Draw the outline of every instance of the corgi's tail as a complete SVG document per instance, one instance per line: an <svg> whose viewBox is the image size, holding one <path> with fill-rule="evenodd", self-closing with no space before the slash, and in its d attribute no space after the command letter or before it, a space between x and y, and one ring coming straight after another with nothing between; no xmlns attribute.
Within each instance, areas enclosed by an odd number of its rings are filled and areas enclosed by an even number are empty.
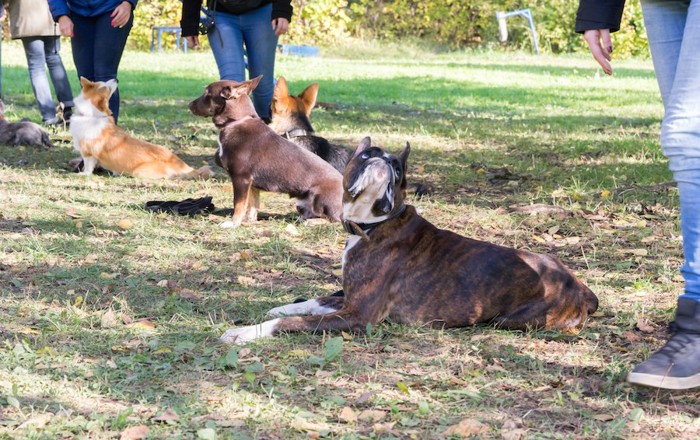
<svg viewBox="0 0 700 440"><path fill-rule="evenodd" d="M203 166L201 167L180 175L177 177L184 179L200 179L205 180L213 177L214 173L212 169L208 166Z"/></svg>

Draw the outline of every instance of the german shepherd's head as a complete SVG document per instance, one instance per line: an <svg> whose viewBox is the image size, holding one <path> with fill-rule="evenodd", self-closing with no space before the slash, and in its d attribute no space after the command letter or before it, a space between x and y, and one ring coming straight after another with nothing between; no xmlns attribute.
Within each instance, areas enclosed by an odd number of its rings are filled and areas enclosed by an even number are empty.
<svg viewBox="0 0 700 440"><path fill-rule="evenodd" d="M271 109L271 121L269 125L274 131L281 135L296 130L304 130L311 133L314 131L310 121L311 110L315 107L319 88L318 84L314 83L305 88L300 94L295 96L289 94L288 85L284 77L279 77L274 90Z"/></svg>

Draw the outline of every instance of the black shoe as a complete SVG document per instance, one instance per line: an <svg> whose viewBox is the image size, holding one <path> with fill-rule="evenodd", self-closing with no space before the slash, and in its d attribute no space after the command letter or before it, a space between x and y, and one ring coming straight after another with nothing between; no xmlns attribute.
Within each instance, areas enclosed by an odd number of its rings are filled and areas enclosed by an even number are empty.
<svg viewBox="0 0 700 440"><path fill-rule="evenodd" d="M673 335L662 348L653 354L644 362L638 365L628 374L627 381L634 384L666 389L678 390L694 388L700 386L700 333L687 333L680 331Z"/></svg>
<svg viewBox="0 0 700 440"><path fill-rule="evenodd" d="M688 389L700 386L700 303L686 298L679 298L675 321L670 326L675 332L662 348L650 356L647 360L636 367L628 374L627 381L634 384L674 390Z"/></svg>
<svg viewBox="0 0 700 440"><path fill-rule="evenodd" d="M62 118L61 118L64 123L69 125L72 114L72 107L68 106L70 107L66 107L63 109Z"/></svg>

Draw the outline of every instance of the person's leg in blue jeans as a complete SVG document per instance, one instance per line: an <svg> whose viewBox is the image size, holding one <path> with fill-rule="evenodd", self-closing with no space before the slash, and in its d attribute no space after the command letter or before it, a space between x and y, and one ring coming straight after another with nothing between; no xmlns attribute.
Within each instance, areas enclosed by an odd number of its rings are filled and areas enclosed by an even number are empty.
<svg viewBox="0 0 700 440"><path fill-rule="evenodd" d="M224 80L245 81L245 64L244 55L247 54L248 62L249 78L253 78L263 74L261 81L253 93L253 102L259 117L269 119L271 102L274 89L274 67L276 50L278 38L271 26L271 19L272 5L268 4L244 14L236 15L218 12L216 16L216 24L209 36L209 40L219 71L220 79Z"/></svg>
<svg viewBox="0 0 700 440"><path fill-rule="evenodd" d="M69 81L60 54L60 37L56 36L43 37L46 63L54 88L58 101L63 103L66 108L73 107L73 95Z"/></svg>
<svg viewBox="0 0 700 440"><path fill-rule="evenodd" d="M209 34L209 41L219 72L219 76L221 80L230 80L240 82L245 81L245 63L244 56L243 35L241 27L241 16L219 12L215 12L215 26Z"/></svg>
<svg viewBox="0 0 700 440"><path fill-rule="evenodd" d="M675 333L663 347L629 373L628 380L633 383L671 389L685 389L700 386L700 37L700 0L642 0L642 4L649 44L664 105L665 113L661 131L661 144L664 154L669 160L669 166L678 185L681 211L681 229L685 262L681 270L685 283L685 292L678 299L674 325Z"/></svg>
<svg viewBox="0 0 700 440"><path fill-rule="evenodd" d="M51 122L55 117L55 107L46 71L46 65L44 41L41 37L24 37L22 40L27 61L29 74L32 87L41 115L43 122Z"/></svg>
<svg viewBox="0 0 700 440"><path fill-rule="evenodd" d="M254 78L263 74L262 79L252 94L256 110L261 118L269 119L271 115L271 105L274 88L274 67L278 38L271 26L272 5L271 3L243 15L243 35L248 57L249 78Z"/></svg>
<svg viewBox="0 0 700 440"><path fill-rule="evenodd" d="M93 81L107 81L111 79L118 80L118 68L133 21L133 12L128 24L121 28L112 26L110 14L106 13L96 17L85 17L72 13L70 17L74 24L74 35L71 41L74 61L78 75ZM118 123L119 111L119 89L117 89L109 100L109 107L113 114L114 120Z"/></svg>

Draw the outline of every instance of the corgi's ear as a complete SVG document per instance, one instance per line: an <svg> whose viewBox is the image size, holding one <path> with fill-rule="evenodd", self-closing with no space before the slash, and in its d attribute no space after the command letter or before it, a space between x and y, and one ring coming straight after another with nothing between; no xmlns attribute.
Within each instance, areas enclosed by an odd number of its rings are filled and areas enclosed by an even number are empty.
<svg viewBox="0 0 700 440"><path fill-rule="evenodd" d="M371 146L371 139L369 136L362 139L362 140L356 149L353 155L353 159L357 156L363 151L370 148Z"/></svg>
<svg viewBox="0 0 700 440"><path fill-rule="evenodd" d="M82 76L80 76L80 79L81 89L86 89L91 87L94 83L93 83L86 78Z"/></svg>
<svg viewBox="0 0 700 440"><path fill-rule="evenodd" d="M118 85L117 80L115 79L110 79L104 83L104 85L109 91L109 96L111 97L117 89Z"/></svg>
<svg viewBox="0 0 700 440"><path fill-rule="evenodd" d="M310 117L311 111L316 105L317 96L319 87L317 83L313 83L305 88L303 92L298 97L303 101L305 109L304 109L307 117Z"/></svg>

